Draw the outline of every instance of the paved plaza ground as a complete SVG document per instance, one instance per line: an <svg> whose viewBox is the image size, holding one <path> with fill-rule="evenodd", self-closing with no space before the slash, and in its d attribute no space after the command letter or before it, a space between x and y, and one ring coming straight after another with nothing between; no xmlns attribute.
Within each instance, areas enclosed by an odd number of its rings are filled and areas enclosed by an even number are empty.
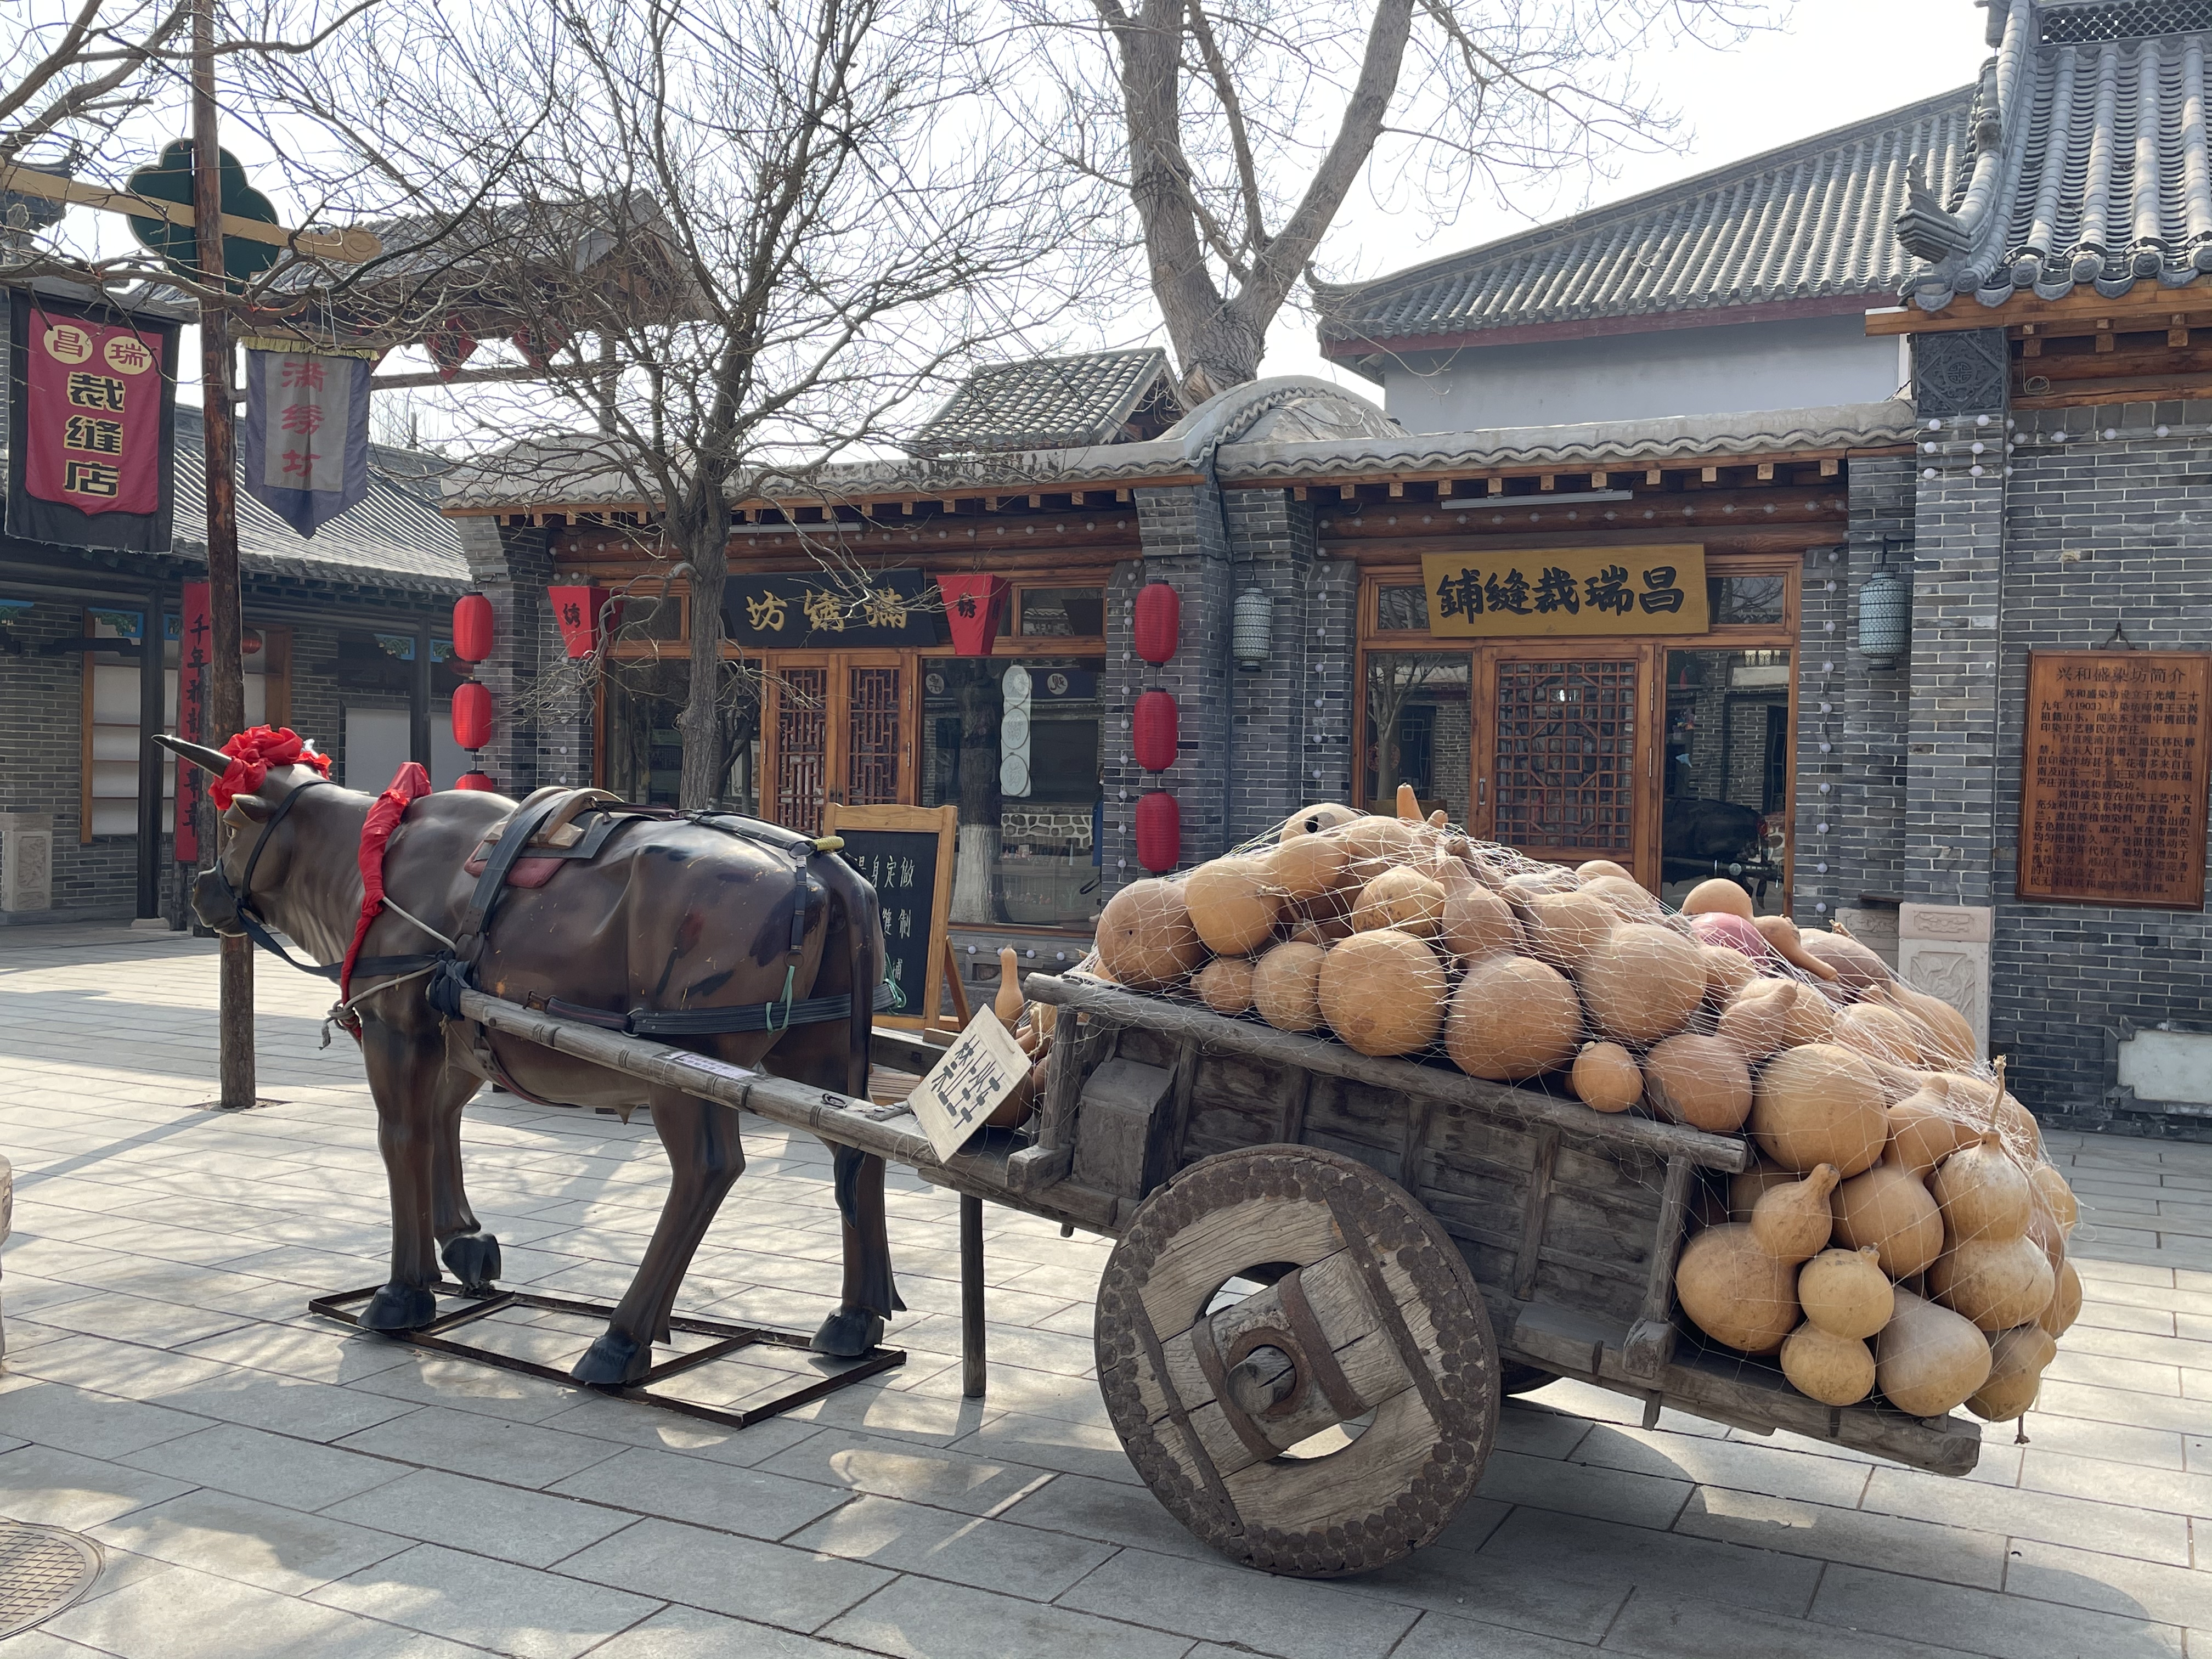
<svg viewBox="0 0 2212 1659"><path fill-rule="evenodd" d="M1232 1568L1189 1538L1138 1482L1106 1423L1091 1373L1091 1305L1107 1245L998 1208L988 1210L993 1374L987 1401L959 1398L955 1200L894 1170L892 1237L908 1312L892 1331L911 1360L882 1378L744 1432L355 1335L307 1313L308 1297L381 1279L388 1231L372 1109L351 1043L317 1048L327 987L267 963L259 969L263 1107L243 1115L210 1112L216 967L211 944L107 928L0 932L0 1148L16 1168L15 1233L3 1256L8 1352L0 1384L0 1516L88 1532L106 1555L94 1592L43 1626L0 1644L0 1659L437 1658L488 1651L541 1659L882 1654L943 1659L1556 1659L1590 1650L1688 1659L2212 1656L2212 1148L2053 1136L2085 1211L2076 1248L2089 1297L2018 1443L1994 1427L1975 1476L1946 1480L1782 1434L1765 1439L1671 1413L1646 1432L1632 1401L1566 1382L1507 1406L1481 1491L1440 1543L1380 1575L1319 1584ZM471 1195L515 1284L603 1296L624 1284L659 1203L665 1167L647 1122L534 1107L484 1094L465 1115ZM748 1167L687 1284L686 1309L811 1330L835 1297L839 1248L823 1149L753 1121ZM532 1353L580 1343L573 1331L513 1325L505 1338Z"/></svg>

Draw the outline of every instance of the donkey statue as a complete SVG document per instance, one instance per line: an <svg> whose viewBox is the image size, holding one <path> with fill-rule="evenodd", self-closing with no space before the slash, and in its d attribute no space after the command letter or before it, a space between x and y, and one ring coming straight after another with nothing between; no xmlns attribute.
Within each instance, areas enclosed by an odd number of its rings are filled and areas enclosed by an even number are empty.
<svg viewBox="0 0 2212 1659"><path fill-rule="evenodd" d="M330 783L327 762L290 732L257 727L218 750L165 736L156 741L218 777L219 851L191 890L204 923L283 952L272 929L317 959L309 970L341 980L340 1020L358 1036L375 1106L393 1219L391 1273L360 1316L366 1328L399 1334L431 1322L441 1261L471 1291L484 1291L500 1273L498 1242L481 1229L465 1196L459 1152L460 1109L487 1079L528 1098L584 1107L647 1108L672 1165L672 1187L640 1267L610 1322L571 1373L585 1384L621 1387L649 1370L683 1275L744 1162L735 1109L624 1076L458 1018L450 988L459 984L848 1096L866 1095L872 1009L885 953L875 890L825 842L734 816L622 807L600 791L542 790L524 804L487 792L429 793L428 778L410 766L380 798ZM881 1158L833 1147L844 1253L842 1304L812 1339L816 1352L847 1357L866 1353L899 1308L889 1261Z"/></svg>

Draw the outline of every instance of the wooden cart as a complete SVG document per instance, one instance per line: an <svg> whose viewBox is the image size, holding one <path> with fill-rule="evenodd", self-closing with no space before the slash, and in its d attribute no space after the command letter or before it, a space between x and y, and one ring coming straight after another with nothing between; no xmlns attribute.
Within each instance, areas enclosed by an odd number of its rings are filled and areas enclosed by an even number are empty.
<svg viewBox="0 0 2212 1659"><path fill-rule="evenodd" d="M1193 1533L1231 1558L1275 1572L1323 1577L1376 1568L1435 1537L1474 1490L1493 1439L1500 1397L1570 1376L1640 1400L1648 1426L1665 1407L1764 1434L1780 1428L1947 1474L1967 1474L1979 1454L1979 1425L1959 1417L1920 1420L1880 1404L1829 1408L1791 1389L1775 1364L1709 1347L1674 1313L1672 1276L1695 1203L1750 1159L1746 1141L1622 1115L1411 1061L1369 1058L1341 1045L1071 975L1029 977L1028 996L1060 1009L1040 1114L1029 1132L993 1135L940 1162L910 1116L743 1073L718 1080L694 1057L468 994L471 1017L909 1164L933 1183L1116 1238L1099 1291L1095 1330L1100 1383L1111 1420L1146 1482ZM971 1201L962 1216L971 1386L981 1387L980 1209ZM878 1033L878 1061L923 1071L937 1051L919 1040Z"/></svg>

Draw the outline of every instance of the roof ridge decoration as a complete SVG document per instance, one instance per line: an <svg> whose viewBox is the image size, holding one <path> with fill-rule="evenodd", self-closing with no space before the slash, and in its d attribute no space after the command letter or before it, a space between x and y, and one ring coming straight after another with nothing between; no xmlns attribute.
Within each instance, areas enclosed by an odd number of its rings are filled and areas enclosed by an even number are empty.
<svg viewBox="0 0 2212 1659"><path fill-rule="evenodd" d="M1899 243L1918 262L1901 288L1906 302L1933 312L1966 295L1993 309L2024 289L2053 301L2087 283L2105 298L2118 298L2148 278L2170 288L2190 284L2212 269L2212 167L2208 167L2206 60L2212 41L2212 8L2197 0L2005 0L1997 54L1984 68L1975 102L1972 148L1947 209L1919 179L1893 223Z"/></svg>

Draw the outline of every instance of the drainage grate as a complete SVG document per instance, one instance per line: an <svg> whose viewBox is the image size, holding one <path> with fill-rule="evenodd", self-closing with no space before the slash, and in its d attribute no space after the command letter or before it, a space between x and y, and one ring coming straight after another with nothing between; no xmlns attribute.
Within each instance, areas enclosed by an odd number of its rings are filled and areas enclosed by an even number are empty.
<svg viewBox="0 0 2212 1659"><path fill-rule="evenodd" d="M90 1587L101 1567L98 1547L76 1534L55 1528L0 1522L0 1639L36 1625L69 1606Z"/></svg>

